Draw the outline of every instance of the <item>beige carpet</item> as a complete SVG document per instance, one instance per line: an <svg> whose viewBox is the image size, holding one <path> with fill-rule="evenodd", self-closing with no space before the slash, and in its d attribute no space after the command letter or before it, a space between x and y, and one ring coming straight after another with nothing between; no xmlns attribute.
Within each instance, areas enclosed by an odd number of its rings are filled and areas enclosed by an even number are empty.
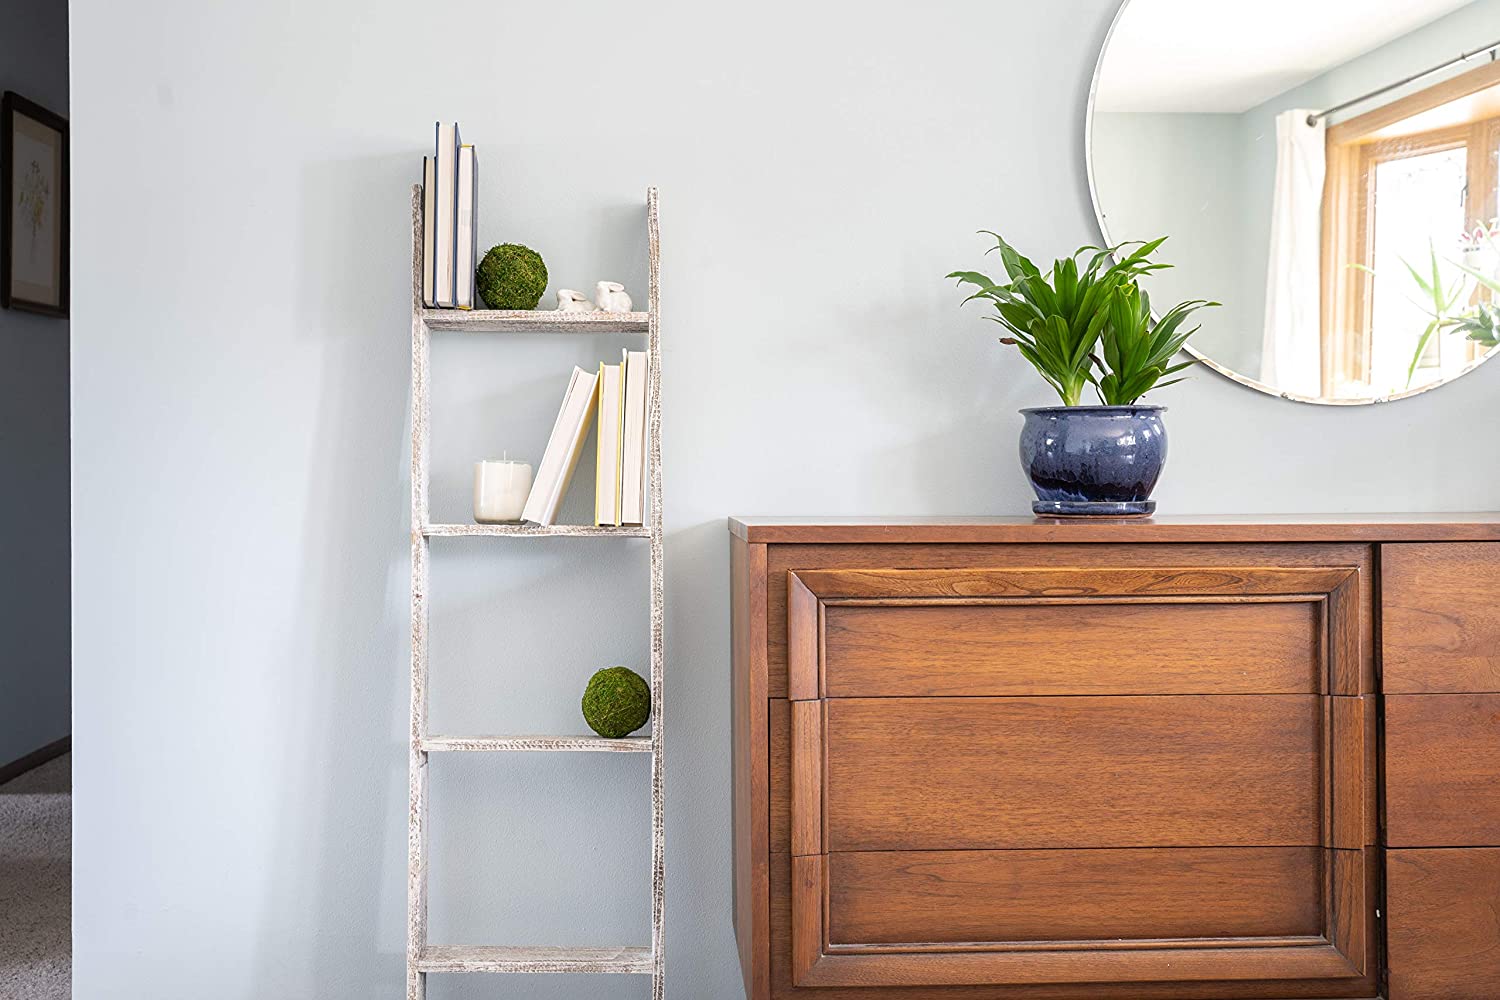
<svg viewBox="0 0 1500 1000"><path fill-rule="evenodd" d="M71 995L71 758L67 754L0 786L0 997L33 1000L68 1000Z"/></svg>

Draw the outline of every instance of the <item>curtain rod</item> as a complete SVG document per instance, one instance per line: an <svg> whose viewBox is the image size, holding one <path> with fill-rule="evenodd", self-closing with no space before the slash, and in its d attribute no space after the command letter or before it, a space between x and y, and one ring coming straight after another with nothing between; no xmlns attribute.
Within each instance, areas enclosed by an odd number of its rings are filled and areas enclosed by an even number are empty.
<svg viewBox="0 0 1500 1000"><path fill-rule="evenodd" d="M1478 55L1489 52L1492 62L1496 57L1496 50L1500 48L1500 40L1461 54L1457 57L1388 85L1367 93L1317 114L1308 114L1307 125L1314 126L1320 120L1336 113L1454 66L1468 61Z"/></svg>

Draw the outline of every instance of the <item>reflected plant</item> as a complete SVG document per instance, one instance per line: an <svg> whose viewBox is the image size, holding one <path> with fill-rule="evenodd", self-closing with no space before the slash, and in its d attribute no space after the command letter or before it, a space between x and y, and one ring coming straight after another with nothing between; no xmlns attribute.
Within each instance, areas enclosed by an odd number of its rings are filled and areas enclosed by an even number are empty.
<svg viewBox="0 0 1500 1000"><path fill-rule="evenodd" d="M1450 322L1449 326L1456 332L1463 333L1467 339L1489 348L1500 346L1500 306L1486 302L1481 302ZM1500 283L1493 278L1458 262L1457 267L1481 286L1500 296ZM1491 246L1495 246L1493 231L1489 238Z"/></svg>
<svg viewBox="0 0 1500 1000"><path fill-rule="evenodd" d="M1421 304L1431 319L1419 339L1408 369L1408 389L1414 379L1416 372L1433 336L1453 323L1456 318L1452 311L1455 305L1464 298L1468 289L1467 281L1460 278L1455 287L1445 288L1441 268L1441 260L1429 239L1430 282L1415 267L1402 257L1401 262L1407 269L1423 293L1426 302Z"/></svg>
<svg viewBox="0 0 1500 1000"><path fill-rule="evenodd" d="M1468 298L1472 290L1469 279L1500 297L1500 281L1460 261L1445 261L1462 273L1456 284L1445 284L1441 267L1442 261L1429 239L1429 278L1403 258L1399 258L1422 293L1420 301L1412 300L1429 316L1429 322L1419 339L1408 368L1407 384L1409 388L1433 337L1442 333L1459 333L1471 341L1487 348L1500 347L1500 307L1486 301L1456 310L1457 305ZM1500 218L1486 226L1480 225L1460 237L1460 252L1466 254L1488 248L1500 255ZM1376 272L1362 265L1350 265L1373 276Z"/></svg>
<svg viewBox="0 0 1500 1000"><path fill-rule="evenodd" d="M1429 238L1429 257L1430 279L1403 257L1397 258L1407 270L1421 292L1420 300L1414 298L1412 302L1428 316L1429 321L1419 338L1408 367L1406 386L1409 388L1433 337L1443 330L1450 328L1458 322L1460 316L1454 312L1454 307L1465 298L1469 288L1466 278L1460 278L1456 285L1447 284L1442 273L1442 261ZM1377 272L1362 264L1349 265L1374 277ZM1475 274L1463 265L1454 264L1461 270Z"/></svg>
<svg viewBox="0 0 1500 1000"><path fill-rule="evenodd" d="M1451 323L1451 329L1455 332L1464 334L1467 339L1488 348L1500 346L1500 307L1489 303L1480 303L1471 310Z"/></svg>

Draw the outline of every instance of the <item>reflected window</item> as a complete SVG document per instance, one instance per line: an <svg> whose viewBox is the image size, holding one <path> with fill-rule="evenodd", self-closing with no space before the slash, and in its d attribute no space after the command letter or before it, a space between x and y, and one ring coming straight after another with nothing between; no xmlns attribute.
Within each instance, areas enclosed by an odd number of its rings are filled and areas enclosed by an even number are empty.
<svg viewBox="0 0 1500 1000"><path fill-rule="evenodd" d="M1500 175L1500 91L1491 66L1394 102L1329 129L1324 254L1324 391L1339 396L1396 394L1456 375L1480 356L1483 349L1444 324L1493 294L1464 268L1500 278L1500 227L1495 226Z"/></svg>

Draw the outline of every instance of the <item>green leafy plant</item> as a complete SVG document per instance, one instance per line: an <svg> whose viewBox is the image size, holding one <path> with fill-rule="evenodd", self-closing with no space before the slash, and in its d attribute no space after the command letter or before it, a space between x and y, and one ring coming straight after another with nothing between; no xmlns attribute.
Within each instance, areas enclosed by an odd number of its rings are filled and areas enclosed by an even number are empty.
<svg viewBox="0 0 1500 1000"><path fill-rule="evenodd" d="M1469 340L1489 348L1500 346L1500 307L1489 303L1480 303L1471 310L1451 322L1450 326L1456 332L1464 334Z"/></svg>
<svg viewBox="0 0 1500 1000"><path fill-rule="evenodd" d="M1153 323L1147 299L1138 287L1138 279L1171 266L1149 260L1166 238L1108 248L1082 247L1070 257L1057 259L1046 275L993 231L980 231L995 238L997 244L986 253L999 252L1008 280L1001 283L980 272L956 271L947 276L978 288L964 302L983 299L992 303L998 315L988 317L1011 332L1001 342L1016 346L1021 354L1058 393L1065 406L1078 406L1086 385L1095 385L1107 406L1134 402L1166 376L1186 366L1167 364L1195 330L1179 331L1190 312L1215 303L1200 301L1184 303Z"/></svg>
<svg viewBox="0 0 1500 1000"><path fill-rule="evenodd" d="M1098 395L1105 405L1131 405L1152 389L1174 384L1183 379L1163 379L1189 367L1195 362L1190 360L1175 364L1171 362L1199 327L1184 328L1188 318L1199 309L1219 305L1205 300L1192 300L1180 303L1157 319L1153 318L1148 294L1135 283L1125 283L1114 290L1109 321L1102 337L1103 373L1097 380Z"/></svg>
<svg viewBox="0 0 1500 1000"><path fill-rule="evenodd" d="M1468 339L1487 347L1500 346L1500 306L1487 302L1482 302L1447 323L1454 330L1465 334ZM1455 263L1458 268L1494 294L1500 295L1500 282L1480 272L1461 263Z"/></svg>

